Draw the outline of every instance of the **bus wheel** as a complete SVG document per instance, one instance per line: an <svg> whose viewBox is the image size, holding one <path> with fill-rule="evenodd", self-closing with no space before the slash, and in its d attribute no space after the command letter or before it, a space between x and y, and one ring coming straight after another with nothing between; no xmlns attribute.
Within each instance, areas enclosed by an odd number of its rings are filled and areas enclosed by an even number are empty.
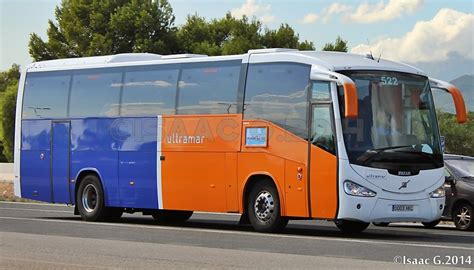
<svg viewBox="0 0 474 270"><path fill-rule="evenodd" d="M282 230L288 224L288 219L281 216L279 196L276 188L271 181L258 181L252 188L248 197L247 208L247 213L249 213L249 220L255 230L259 232L274 232Z"/></svg>
<svg viewBox="0 0 474 270"><path fill-rule="evenodd" d="M458 205L457 205L453 211L453 220L456 227L460 230L465 230L470 231L474 230L474 222L472 219L473 211L473 207L470 205L466 203L462 203Z"/></svg>
<svg viewBox="0 0 474 270"><path fill-rule="evenodd" d="M90 221L98 221L107 219L107 210L105 206L104 199L104 193L101 185L99 180L96 176L91 174L86 176L81 182L78 188L76 195L76 203L78 211L81 216L83 220Z"/></svg>
<svg viewBox="0 0 474 270"><path fill-rule="evenodd" d="M358 233L363 231L368 227L370 223L360 222L361 221L343 220L337 220L335 223L336 225L342 232L347 233Z"/></svg>
<svg viewBox="0 0 474 270"><path fill-rule="evenodd" d="M426 228L432 229L433 228L439 224L440 222L440 220L434 220L436 221L428 222L422 222L423 226Z"/></svg>
<svg viewBox="0 0 474 270"><path fill-rule="evenodd" d="M156 221L161 222L184 222L188 220L193 214L193 211L189 211L169 210L157 210L156 212L152 213L152 216Z"/></svg>

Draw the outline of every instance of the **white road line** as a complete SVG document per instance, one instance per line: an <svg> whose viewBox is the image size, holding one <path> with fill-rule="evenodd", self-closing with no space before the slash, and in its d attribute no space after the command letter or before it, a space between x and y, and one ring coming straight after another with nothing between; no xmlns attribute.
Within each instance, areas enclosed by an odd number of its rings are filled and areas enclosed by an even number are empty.
<svg viewBox="0 0 474 270"><path fill-rule="evenodd" d="M60 210L54 210L38 209L20 208L14 208L0 207L0 210L7 210L24 211L41 212L59 213L65 213L72 214L73 212L72 208L70 211Z"/></svg>
<svg viewBox="0 0 474 270"><path fill-rule="evenodd" d="M77 267L81 267L101 269L118 269L114 267L97 266L82 264L66 263L50 261L41 260L33 259L16 258L12 257L2 257L2 260L11 261L17 262L15 261L24 262L30 262L34 264L49 264L59 266L65 266L69 267L73 266Z"/></svg>
<svg viewBox="0 0 474 270"><path fill-rule="evenodd" d="M66 207L69 205L63 204L55 204L51 203L35 202L14 202L4 201L0 201L0 205L3 204L12 204L25 205L29 205L46 206L53 206L62 207Z"/></svg>
<svg viewBox="0 0 474 270"><path fill-rule="evenodd" d="M359 243L380 245L401 246L444 249L474 251L474 247L467 247L443 245L438 245L422 244L403 242L393 242L379 241L355 239L328 237L308 236L286 235L250 232L236 231L228 231L209 229L201 229L177 227L159 226L160 225L153 226L130 224L132 225L117 223L92 223L80 221L64 220L51 220L35 218L4 217L3 217L0 217L0 219L7 220L16 220L33 221L59 223L71 223L84 225L122 227L141 228L161 230L196 232L201 232L235 235L241 235L261 237L277 238L298 239L310 240L327 241L332 241L352 243Z"/></svg>
<svg viewBox="0 0 474 270"><path fill-rule="evenodd" d="M66 207L71 207L72 209L72 206L64 204L41 203L18 202L12 202L4 201L0 201L0 205L5 204L29 205L44 206ZM213 212L195 211L193 212L197 214L216 215L226 215L235 216L239 216L242 214L236 213L229 213ZM0 209L2 208L1 206Z"/></svg>

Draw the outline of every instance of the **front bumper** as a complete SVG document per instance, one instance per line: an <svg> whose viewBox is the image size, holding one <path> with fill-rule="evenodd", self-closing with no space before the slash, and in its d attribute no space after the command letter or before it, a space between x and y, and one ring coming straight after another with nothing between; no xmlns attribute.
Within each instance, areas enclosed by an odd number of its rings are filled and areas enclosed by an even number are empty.
<svg viewBox="0 0 474 270"><path fill-rule="evenodd" d="M348 205L341 206L338 219L342 219L357 220L367 222L430 222L441 218L445 205L445 197L439 198L433 198L417 200L393 200L378 198L362 198L354 197L344 201ZM393 205L413 205L413 211L393 211Z"/></svg>

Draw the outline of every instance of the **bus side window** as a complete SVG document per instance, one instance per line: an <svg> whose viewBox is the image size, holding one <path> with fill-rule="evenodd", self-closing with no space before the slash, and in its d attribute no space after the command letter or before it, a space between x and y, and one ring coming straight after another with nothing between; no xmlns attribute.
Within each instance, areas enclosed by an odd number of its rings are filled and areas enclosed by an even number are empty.
<svg viewBox="0 0 474 270"><path fill-rule="evenodd" d="M154 116L164 114L175 114L176 89L179 72L178 65L152 65L154 66L132 67L127 68L125 74L120 112L121 116Z"/></svg>
<svg viewBox="0 0 474 270"><path fill-rule="evenodd" d="M184 64L178 85L178 93L177 114L223 114L236 113L237 109L237 93L241 67L241 61L214 62L196 63Z"/></svg>
<svg viewBox="0 0 474 270"><path fill-rule="evenodd" d="M119 108L119 98L122 85L122 73L120 69L114 68L116 69L96 69L76 71L73 75L72 85L70 97L69 117L99 117L103 116L108 117L113 117L118 116Z"/></svg>
<svg viewBox="0 0 474 270"><path fill-rule="evenodd" d="M312 85L311 98L317 100L330 100L330 83L328 82L313 82Z"/></svg>
<svg viewBox="0 0 474 270"><path fill-rule="evenodd" d="M46 72L28 73L25 85L22 118L27 119L61 118L67 117L67 108L68 98L70 79L71 77L69 72L60 71L62 72Z"/></svg>
<svg viewBox="0 0 474 270"><path fill-rule="evenodd" d="M252 64L249 66L245 91L244 118L249 119L264 119L272 122L300 137L306 139L307 135L307 90L309 79L310 66L301 64L289 63L269 63L264 64Z"/></svg>

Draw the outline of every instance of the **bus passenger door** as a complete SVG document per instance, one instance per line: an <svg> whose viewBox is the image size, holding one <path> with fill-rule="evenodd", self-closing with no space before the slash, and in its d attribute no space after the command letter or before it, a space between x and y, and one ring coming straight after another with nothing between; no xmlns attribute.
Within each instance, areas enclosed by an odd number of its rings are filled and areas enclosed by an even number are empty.
<svg viewBox="0 0 474 270"><path fill-rule="evenodd" d="M55 203L71 203L69 179L70 151L70 121L53 121L52 123L51 148L51 174L53 201Z"/></svg>
<svg viewBox="0 0 474 270"><path fill-rule="evenodd" d="M309 127L310 132L309 141L309 149L310 155L309 159L310 195L310 199L311 217L316 218L324 218L331 219L336 217L338 200L337 193L337 164L334 120L331 101L323 101L319 102L311 103Z"/></svg>

